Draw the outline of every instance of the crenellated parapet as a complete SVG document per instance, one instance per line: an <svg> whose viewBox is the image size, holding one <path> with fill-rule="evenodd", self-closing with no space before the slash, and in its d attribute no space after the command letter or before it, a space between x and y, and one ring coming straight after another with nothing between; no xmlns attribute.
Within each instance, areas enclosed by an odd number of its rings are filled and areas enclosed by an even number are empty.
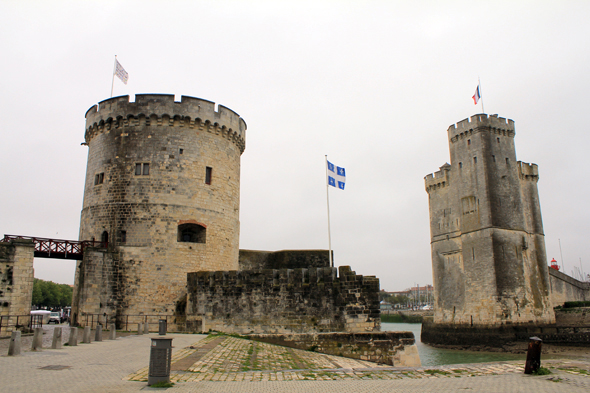
<svg viewBox="0 0 590 393"><path fill-rule="evenodd" d="M492 115L482 114L477 114L450 126L447 131L450 143L454 143L461 139L471 137L473 134L484 130L488 130L495 134L514 138L515 134L515 128L513 120L500 117L496 114Z"/></svg>
<svg viewBox="0 0 590 393"><path fill-rule="evenodd" d="M193 273L193 285L204 287L240 287L252 285L254 283L264 286L276 286L280 285L295 286L307 284L332 283L337 279L337 268L325 267L327 268L320 268L276 269L252 270L224 271L201 271Z"/></svg>
<svg viewBox="0 0 590 393"><path fill-rule="evenodd" d="M89 109L86 113L86 125L85 140L88 144L97 134L117 130L124 134L124 129L128 127L155 126L184 127L217 135L229 140L238 146L242 154L244 150L247 126L245 122L237 113L219 104L216 111L215 102L182 95L180 103L174 100L174 95L156 94L137 94L134 102L129 102L129 96L114 97L100 102Z"/></svg>
<svg viewBox="0 0 590 393"><path fill-rule="evenodd" d="M329 267L227 271L208 272L202 271L187 274L187 330L211 329L231 333L295 333L347 331L352 332L379 331L380 325L379 280L375 277L358 275L347 266L342 266L338 269Z"/></svg>
<svg viewBox="0 0 590 393"><path fill-rule="evenodd" d="M538 182L539 178L538 168L537 164L531 164L519 161L517 162L519 178L522 180L529 181Z"/></svg>
<svg viewBox="0 0 590 393"><path fill-rule="evenodd" d="M435 191L439 189L444 188L449 186L449 178L448 174L452 167L446 162L443 166L441 166L439 171L435 172L424 177L425 183L425 188L428 193Z"/></svg>

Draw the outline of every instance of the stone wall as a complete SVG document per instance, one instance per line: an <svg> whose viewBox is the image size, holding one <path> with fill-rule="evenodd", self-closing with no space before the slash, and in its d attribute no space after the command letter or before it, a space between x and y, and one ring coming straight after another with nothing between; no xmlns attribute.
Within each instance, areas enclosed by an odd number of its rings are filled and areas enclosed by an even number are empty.
<svg viewBox="0 0 590 393"><path fill-rule="evenodd" d="M532 324L511 324L482 326L477 324L473 326L433 323L432 318L426 317L422 323L421 342L443 346L482 347L491 347L500 348L512 345L517 342L528 342L530 337L536 336L542 339L544 343L564 345L590 346L590 326L572 326Z"/></svg>
<svg viewBox="0 0 590 393"><path fill-rule="evenodd" d="M590 283L585 282L581 282L553 268L549 267L548 269L550 278L551 290L551 300L554 307L562 305L568 301L586 301L590 300Z"/></svg>
<svg viewBox="0 0 590 393"><path fill-rule="evenodd" d="M330 267L329 254L328 250L295 250L269 251L239 250L239 270L286 269L309 268L319 268Z"/></svg>
<svg viewBox="0 0 590 393"><path fill-rule="evenodd" d="M117 314L117 305L126 298L122 292L119 284L122 280L117 278L122 278L118 269L119 265L116 256L112 253L108 252L104 249L86 247L84 251L84 256L83 261L77 261L75 275L77 284L74 288L72 299L72 308L71 321L73 325L85 326L91 321L96 320L96 316L105 314L111 317ZM89 321L86 315L95 315Z"/></svg>
<svg viewBox="0 0 590 393"><path fill-rule="evenodd" d="M93 257L84 260L80 272L102 269L95 282L76 275L75 284L80 312L95 310L123 315L172 314L183 307L186 291L186 273L194 271L238 270L239 228L240 158L245 148L246 124L238 114L225 107L206 100L184 96L177 102L172 95L145 94L135 96L135 102L131 102L128 96L111 98L91 107L86 114L85 142L88 147L88 159L80 228L80 240L108 241L108 251L119 261L112 266ZM110 300L98 301L93 284L103 289L102 299L108 291L114 291Z"/></svg>
<svg viewBox="0 0 590 393"><path fill-rule="evenodd" d="M188 273L188 290L186 330L191 331L206 331L210 329L223 332L244 334L255 333L298 333L321 332L360 332L380 330L379 289L379 281L376 277L356 275L348 266L340 266L338 277L336 268L289 269L204 272Z"/></svg>
<svg viewBox="0 0 590 393"><path fill-rule="evenodd" d="M26 316L19 318L19 324L24 325L28 325L31 308L34 279L33 261L34 259L34 246L31 240L24 240L16 239L9 242L0 242L0 316ZM13 326L6 328L1 328L0 335L9 335L14 328ZM16 318L3 318L3 325L9 324L10 325L16 324Z"/></svg>
<svg viewBox="0 0 590 393"><path fill-rule="evenodd" d="M297 334L254 334L247 336L253 340L258 341L327 354L374 362L399 367L420 367L421 364L413 332L343 333L333 333Z"/></svg>

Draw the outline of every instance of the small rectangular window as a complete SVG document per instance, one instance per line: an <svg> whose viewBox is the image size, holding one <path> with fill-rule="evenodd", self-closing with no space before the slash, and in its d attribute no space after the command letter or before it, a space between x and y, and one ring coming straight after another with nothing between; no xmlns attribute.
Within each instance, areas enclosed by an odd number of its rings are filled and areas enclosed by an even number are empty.
<svg viewBox="0 0 590 393"><path fill-rule="evenodd" d="M478 163L477 162L477 157L474 157L473 160L474 160L474 164Z"/></svg>
<svg viewBox="0 0 590 393"><path fill-rule="evenodd" d="M509 162L509 158L506 158L506 163L508 166Z"/></svg>
<svg viewBox="0 0 590 393"><path fill-rule="evenodd" d="M206 174L205 183L209 185L211 184L212 176L212 168L210 167L206 167Z"/></svg>
<svg viewBox="0 0 590 393"><path fill-rule="evenodd" d="M500 143L500 138L498 137L497 139L497 143Z"/></svg>
<svg viewBox="0 0 590 393"><path fill-rule="evenodd" d="M137 163L135 169L135 174L136 176L143 175L149 175L149 163Z"/></svg>
<svg viewBox="0 0 590 393"><path fill-rule="evenodd" d="M120 242L122 243L126 243L126 232L125 230L121 230L120 233Z"/></svg>
<svg viewBox="0 0 590 393"><path fill-rule="evenodd" d="M469 138L467 141L468 146L469 145L471 145L471 141Z"/></svg>
<svg viewBox="0 0 590 393"><path fill-rule="evenodd" d="M104 180L104 173L98 173L100 174L96 174L95 177L94 185L96 185L103 184Z"/></svg>
<svg viewBox="0 0 590 393"><path fill-rule="evenodd" d="M183 153L183 149L179 149L179 154L182 155Z"/></svg>
<svg viewBox="0 0 590 393"><path fill-rule="evenodd" d="M493 162L497 162L496 161L495 155L492 155L492 158Z"/></svg>
<svg viewBox="0 0 590 393"><path fill-rule="evenodd" d="M459 168L462 168L462 162L459 162Z"/></svg>

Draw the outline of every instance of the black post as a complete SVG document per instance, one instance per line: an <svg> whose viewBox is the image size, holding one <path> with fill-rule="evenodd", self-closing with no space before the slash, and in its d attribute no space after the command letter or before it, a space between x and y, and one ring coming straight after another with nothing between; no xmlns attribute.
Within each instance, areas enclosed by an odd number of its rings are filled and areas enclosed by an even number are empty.
<svg viewBox="0 0 590 393"><path fill-rule="evenodd" d="M530 337L527 354L526 362L524 372L526 374L531 374L539 369L541 364L541 356L542 340L537 337Z"/></svg>

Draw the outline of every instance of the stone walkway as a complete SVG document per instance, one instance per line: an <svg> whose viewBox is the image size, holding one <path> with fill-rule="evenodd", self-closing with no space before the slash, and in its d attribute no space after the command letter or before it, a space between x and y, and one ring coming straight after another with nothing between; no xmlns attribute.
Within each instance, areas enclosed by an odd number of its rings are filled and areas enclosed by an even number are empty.
<svg viewBox="0 0 590 393"><path fill-rule="evenodd" d="M371 363L277 346L229 336L177 334L168 334L173 339L172 368L171 379L175 384L169 391L186 392L363 392L429 392L452 391L487 392L590 392L590 362L574 360L552 360L543 362L543 367L549 367L552 373L544 376L523 375L523 362L509 362L412 368L399 368L375 365ZM159 337L155 334L139 336L135 335L106 341L53 350L45 349L40 352L25 352L22 356L8 357L0 342L0 390L10 392L60 391L65 392L130 392L159 390L146 385L150 347L150 337Z"/></svg>

